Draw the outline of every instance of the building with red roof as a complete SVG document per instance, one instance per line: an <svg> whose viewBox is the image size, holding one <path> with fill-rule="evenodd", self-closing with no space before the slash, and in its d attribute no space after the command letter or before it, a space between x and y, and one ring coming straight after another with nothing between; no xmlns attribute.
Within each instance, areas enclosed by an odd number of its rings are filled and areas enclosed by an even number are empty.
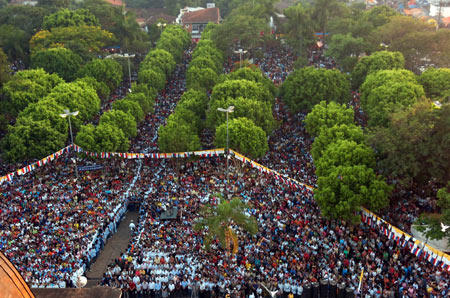
<svg viewBox="0 0 450 298"><path fill-rule="evenodd" d="M211 7L198 10L185 12L181 17L181 23L191 34L193 40L199 40L202 32L208 23L211 22L217 24L219 24L221 20L219 8L215 7Z"/></svg>

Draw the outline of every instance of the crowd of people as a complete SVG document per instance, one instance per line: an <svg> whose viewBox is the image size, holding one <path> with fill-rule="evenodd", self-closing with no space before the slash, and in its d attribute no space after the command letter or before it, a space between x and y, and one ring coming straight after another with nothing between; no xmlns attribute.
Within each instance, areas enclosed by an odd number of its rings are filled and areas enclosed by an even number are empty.
<svg viewBox="0 0 450 298"><path fill-rule="evenodd" d="M125 211L128 193L140 202L139 219L133 231L133 239L127 250L108 267L101 284L121 288L125 297L240 297L263 297L268 289L284 297L300 297L322 280L331 284L330 289L347 289L351 292L356 291L361 273L364 268L361 293L366 297L445 297L449 295L449 273L412 254L405 243L390 240L377 228L362 224L354 226L338 221L331 221L323 218L310 190L304 187L297 188L286 184L267 173L263 174L233 159L230 163L229 184L225 175L225 160L221 157L210 157L178 163L174 160L158 159L131 160L109 159L94 161L104 169L83 173L74 181L69 157L62 157L55 162L0 186L0 249L20 270L31 287L73 287L75 271L88 269L109 237L114 232ZM304 114L291 115L277 98L274 105L274 115L282 124L269 140L270 151L259 162L285 175L310 185L315 186L314 168L308 149L312 143L303 126ZM249 205L247 213L256 218L259 229L254 237L237 226L231 227L237 232L239 245L237 254L230 254L214 240L209 250L204 247L204 233L193 229L202 204L218 204L220 198L217 194L240 198ZM158 152L157 133L159 127L172 112L185 89L185 73L191 51L189 49L155 102L155 113L147 116L143 125L139 129L139 135L132 143L132 152ZM286 49L267 53L259 65L272 80L282 80L292 71L295 55L283 54ZM178 211L176 219L160 220L161 213L176 207ZM80 161L84 166L95 162L88 159Z"/></svg>

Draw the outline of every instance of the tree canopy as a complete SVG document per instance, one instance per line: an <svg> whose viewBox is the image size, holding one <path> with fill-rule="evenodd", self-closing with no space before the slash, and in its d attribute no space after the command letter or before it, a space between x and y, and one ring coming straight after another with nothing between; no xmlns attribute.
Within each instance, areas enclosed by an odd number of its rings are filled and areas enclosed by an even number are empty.
<svg viewBox="0 0 450 298"><path fill-rule="evenodd" d="M346 103L349 96L350 85L346 76L336 70L318 69L311 67L305 67L307 68L298 69L289 75L281 87L281 93L284 100L292 113L297 113L301 111L310 111L313 107L315 105L322 101L330 102L331 101L335 101L339 103Z"/></svg>
<svg viewBox="0 0 450 298"><path fill-rule="evenodd" d="M443 103L450 103L450 68L429 68L423 72L418 79L420 83L424 88L425 93L428 98L435 100L439 100Z"/></svg>
<svg viewBox="0 0 450 298"><path fill-rule="evenodd" d="M104 123L97 126L90 124L82 126L76 137L76 144L88 151L95 152L126 152L129 147L129 142L121 129L116 126Z"/></svg>
<svg viewBox="0 0 450 298"><path fill-rule="evenodd" d="M82 62L82 58L76 54L69 50L65 48L49 48L51 49L42 50L35 53L31 58L31 68L40 68L44 69L48 73L52 74L54 73L66 81L71 81L75 79L77 73L81 66Z"/></svg>
<svg viewBox="0 0 450 298"><path fill-rule="evenodd" d="M247 99L252 99L257 101L269 103L271 106L274 100L273 96L268 89L261 85L255 82L246 80L227 80L223 82L218 84L213 88L211 96L211 102L218 100L223 100L227 98L234 98L241 97Z"/></svg>
<svg viewBox="0 0 450 298"><path fill-rule="evenodd" d="M98 81L106 84L111 92L115 90L119 85L122 82L123 76L122 68L119 63L111 59L94 59L83 66L80 70L77 75L79 77L93 77Z"/></svg>
<svg viewBox="0 0 450 298"><path fill-rule="evenodd" d="M322 101L319 104L315 105L310 113L308 113L305 119L306 129L311 136L315 137L319 135L321 130L325 128L330 128L336 125L346 124L349 125L354 123L354 112L351 108L347 108L344 104L341 105L333 101L329 103Z"/></svg>
<svg viewBox="0 0 450 298"><path fill-rule="evenodd" d="M43 30L48 30L55 27L61 27L84 26L98 26L100 25L97 19L89 10L85 9L70 10L66 8L65 9L61 9L54 13L50 15L44 17L44 20L42 26Z"/></svg>
<svg viewBox="0 0 450 298"><path fill-rule="evenodd" d="M229 120L229 147L249 157L254 159L262 157L268 150L267 136L263 129L253 123L253 121L244 117L240 117ZM227 123L223 123L216 128L215 143L216 147L221 148L225 148L227 139Z"/></svg>
<svg viewBox="0 0 450 298"><path fill-rule="evenodd" d="M112 126L115 126L123 131L125 137L128 138L137 136L137 127L135 118L129 113L119 110L111 110L104 113L100 118L100 124L108 124Z"/></svg>
<svg viewBox="0 0 450 298"><path fill-rule="evenodd" d="M158 133L158 145L161 152L182 152L200 150L201 146L200 140L198 136L192 127L181 119L179 118L172 118L173 120L167 122L166 126L160 126Z"/></svg>

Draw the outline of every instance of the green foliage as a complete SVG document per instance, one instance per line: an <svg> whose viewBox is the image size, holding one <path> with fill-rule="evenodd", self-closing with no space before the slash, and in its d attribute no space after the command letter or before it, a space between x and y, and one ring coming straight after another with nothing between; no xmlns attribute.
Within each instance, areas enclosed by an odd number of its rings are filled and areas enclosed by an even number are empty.
<svg viewBox="0 0 450 298"><path fill-rule="evenodd" d="M392 115L391 119L387 127L377 127L371 130L368 136L369 143L376 149L378 160L377 164L378 170L391 176L403 184L409 185L413 182L419 184L426 183L432 179L441 183L444 183L450 180L450 175L448 171L450 164L450 158L448 154L450 135L448 128L450 124L450 105L443 105L441 109L435 109L430 102L420 101L412 106L396 113Z"/></svg>
<svg viewBox="0 0 450 298"><path fill-rule="evenodd" d="M130 100L138 103L142 110L144 114L153 113L154 111L154 106L153 108L154 102L154 98L147 96L145 93L141 92L137 92L135 93L131 93L127 95L124 99L126 100Z"/></svg>
<svg viewBox="0 0 450 298"><path fill-rule="evenodd" d="M346 34L338 34L332 35L331 40L328 45L329 47L327 51L326 50L326 55L330 56L336 59L337 64L342 68L344 72L351 72L357 63L359 55L363 53L367 47L366 43L362 37L355 38L349 33Z"/></svg>
<svg viewBox="0 0 450 298"><path fill-rule="evenodd" d="M405 65L405 61L402 54L398 52L379 51L374 53L369 56L364 57L359 60L354 69L351 75L352 87L357 90L364 82L366 78L369 74L375 73L381 70L398 69L403 69Z"/></svg>
<svg viewBox="0 0 450 298"><path fill-rule="evenodd" d="M125 136L122 130L116 126L111 125L109 124L103 123L96 126L90 124L82 126L76 137L76 144L88 151L95 152L126 152L129 147L129 141Z"/></svg>
<svg viewBox="0 0 450 298"><path fill-rule="evenodd" d="M369 168L364 165L354 165L352 166L341 166L335 167L329 170L329 174L318 178L318 186L314 196L321 210L322 215L328 218L342 219L351 221L353 223L358 222L359 216L355 213L363 206L375 212L388 205L388 196L391 189L382 178L377 177L373 169Z"/></svg>
<svg viewBox="0 0 450 298"><path fill-rule="evenodd" d="M437 194L438 201L438 205L441 209L442 217L441 216L442 222L443 222L447 225L449 225L450 223L450 182L448 182L446 187L440 188Z"/></svg>
<svg viewBox="0 0 450 298"><path fill-rule="evenodd" d="M277 124L273 117L271 105L267 102L262 102L252 99L248 99L241 97L234 98L228 97L228 98L211 102L209 111L207 115L207 125L211 128L215 128L226 122L226 113L216 110L219 108L226 108L230 106L235 106L234 112L229 114L229 118L232 119L241 117L245 117L251 120L265 131L269 136Z"/></svg>
<svg viewBox="0 0 450 298"><path fill-rule="evenodd" d="M119 63L111 59L94 59L86 64L82 67L77 75L79 77L93 77L98 81L106 84L111 92L117 88L121 82L123 78L122 68Z"/></svg>
<svg viewBox="0 0 450 298"><path fill-rule="evenodd" d="M159 69L165 73L166 77L170 76L170 74L175 70L176 63L172 55L167 51L163 49L156 49L149 52L148 53L145 58L142 62L140 66L140 71L148 69Z"/></svg>
<svg viewBox="0 0 450 298"><path fill-rule="evenodd" d="M201 146L200 140L194 129L180 118L171 117L165 126L160 126L158 133L158 145L161 152L182 152L200 150Z"/></svg>
<svg viewBox="0 0 450 298"><path fill-rule="evenodd" d="M188 89L192 89L200 91L210 91L217 83L219 79L219 76L215 70L210 68L201 68L194 66L190 66L186 74L186 82Z"/></svg>
<svg viewBox="0 0 450 298"><path fill-rule="evenodd" d="M18 119L18 123L20 123L22 118L28 118L34 121L48 121L51 127L59 132L64 135L68 133L68 123L67 119L61 117L60 114L64 113L63 107L57 103L54 99L50 98L45 98L35 103L31 104L21 112L19 114Z"/></svg>
<svg viewBox="0 0 450 298"><path fill-rule="evenodd" d="M191 127L193 131L194 131L198 134L199 134L202 128L203 124L201 120L203 120L196 113L189 109L186 109L177 105L174 112L169 117L169 121L171 117L173 121L178 122L183 122L183 121Z"/></svg>
<svg viewBox="0 0 450 298"><path fill-rule="evenodd" d="M66 8L69 6L70 2L70 0L38 0L38 5L41 6L52 8L52 9L57 8Z"/></svg>
<svg viewBox="0 0 450 298"><path fill-rule="evenodd" d="M321 130L326 128L330 128L336 125L346 124L349 125L354 123L354 112L351 108L347 108L344 104L340 105L333 101L329 103L322 101L319 104L315 105L310 113L308 113L305 119L306 129L311 136L315 137L319 135Z"/></svg>
<svg viewBox="0 0 450 298"><path fill-rule="evenodd" d="M97 81L95 78L87 76L84 77L76 79L75 83L76 82L83 82L87 84L92 87L96 91L98 96L102 101L107 99L109 96L110 92L109 87L105 84L107 83Z"/></svg>
<svg viewBox="0 0 450 298"><path fill-rule="evenodd" d="M350 166L363 165L369 168L374 168L375 164L375 156L373 149L364 144L359 144L353 141L342 139L330 144L323 153L321 158L315 161L316 171L316 175L319 177L329 175L333 168L339 166Z"/></svg>
<svg viewBox="0 0 450 298"><path fill-rule="evenodd" d="M99 23L97 19L89 10L85 9L70 10L66 8L67 9L61 9L54 13L45 17L42 26L43 30L48 30L55 27L61 27L84 26L99 26Z"/></svg>
<svg viewBox="0 0 450 298"><path fill-rule="evenodd" d="M138 102L132 100L126 99L122 99L124 100L119 100L114 102L112 106L114 110L119 110L128 113L134 117L136 123L140 123L144 118L144 113L141 107Z"/></svg>
<svg viewBox="0 0 450 298"><path fill-rule="evenodd" d="M349 96L350 85L346 76L341 73L337 70L317 69L313 67L305 67L307 68L298 69L289 75L281 88L281 92L283 99L287 104L292 113L297 113L301 111L310 111L313 107L321 101L325 100L326 102L335 101L339 103L346 103Z"/></svg>
<svg viewBox="0 0 450 298"><path fill-rule="evenodd" d="M76 78L76 74L80 68L82 63L82 58L70 50L63 48L50 48L50 49L38 51L31 58L31 68L40 68L44 69L48 73L52 74L54 73L66 81L71 81Z"/></svg>
<svg viewBox="0 0 450 298"><path fill-rule="evenodd" d="M22 59L24 61L28 61L28 54L29 48L28 43L30 36L27 32L11 25L3 24L0 27L0 46L11 61L18 59Z"/></svg>
<svg viewBox="0 0 450 298"><path fill-rule="evenodd" d="M425 95L422 86L418 84L415 76L412 72L405 70L384 70L368 75L364 83L361 87L361 104L368 116L370 126L383 125L387 124L390 114L398 110L413 104Z"/></svg>
<svg viewBox="0 0 450 298"><path fill-rule="evenodd" d="M253 159L262 157L269 149L267 141L267 136L263 129L258 126L251 120L244 117L231 119L229 122L229 147ZM221 148L225 148L227 139L227 125L226 122L216 128L215 143L216 147Z"/></svg>
<svg viewBox="0 0 450 298"><path fill-rule="evenodd" d="M192 111L202 119L205 119L206 115L206 111L208 108L209 97L203 92L191 89L185 92L184 92L182 96L180 101L178 102L177 107L190 110Z"/></svg>
<svg viewBox="0 0 450 298"><path fill-rule="evenodd" d="M209 205L204 205L200 211L200 219L194 227L194 231L207 231L204 239L205 247L209 249L211 242L217 237L222 247L226 249L226 233L231 225L235 225L243 229L243 230L251 235L255 235L258 231L258 227L256 219L253 217L246 215L246 210L250 207L238 198L234 198L230 201L223 200L219 205L215 206L208 204Z"/></svg>
<svg viewBox="0 0 450 298"><path fill-rule="evenodd" d="M246 99L253 99L262 102L268 102L271 106L274 100L273 96L268 89L264 88L264 86L255 82L246 80L227 80L222 83L216 85L213 89L211 97L211 102L218 100L223 100L229 97L233 98L242 97Z"/></svg>
<svg viewBox="0 0 450 298"><path fill-rule="evenodd" d="M137 127L135 119L131 114L124 112L120 110L111 110L104 113L100 118L100 124L108 124L112 126L116 126L118 128L122 130L126 138L133 137L137 137Z"/></svg>
<svg viewBox="0 0 450 298"><path fill-rule="evenodd" d="M156 89L157 90L161 90L165 87L166 79L165 75L163 71L158 69L146 69L139 72L138 76L138 80L140 84L145 84L150 86Z"/></svg>
<svg viewBox="0 0 450 298"><path fill-rule="evenodd" d="M419 82L421 83L424 88L426 96L434 100L439 100L443 103L450 103L450 68L429 68L424 72L423 72L419 78Z"/></svg>
<svg viewBox="0 0 450 298"><path fill-rule="evenodd" d="M191 41L188 33L178 25L168 25L161 35L156 45L156 49L162 49L168 52L172 55L176 62L180 62L183 54L183 50L188 47Z"/></svg>
<svg viewBox="0 0 450 298"><path fill-rule="evenodd" d="M11 76L11 69L8 62L7 57L1 48L0 49L0 89L3 85L3 84L10 80Z"/></svg>
<svg viewBox="0 0 450 298"><path fill-rule="evenodd" d="M211 58L207 57L198 57L194 59L189 63L189 68L194 67L201 69L209 68L216 72L218 75L222 70L222 68L218 68L217 65Z"/></svg>
<svg viewBox="0 0 450 298"><path fill-rule="evenodd" d="M71 50L80 56L86 61L88 61L96 57L100 54L105 46L111 45L114 41L114 35L107 31L103 30L99 27L91 26L73 26L71 27L56 27L51 29L51 31L42 30L36 33L30 40L30 47L32 54L44 49L61 46L62 45L66 48Z"/></svg>
<svg viewBox="0 0 450 298"><path fill-rule="evenodd" d="M330 144L337 142L338 140L342 140L353 141L358 144L361 144L365 142L365 138L362 129L354 124L350 125L343 124L341 125L336 125L330 128L322 129L318 137L316 137L313 144L311 148L311 154L314 160L319 160L323 155L323 154Z"/></svg>
<svg viewBox="0 0 450 298"><path fill-rule="evenodd" d="M67 132L63 134L53 127L48 119L36 121L28 117L20 117L17 121L15 125L8 128L8 133L2 140L2 147L4 154L4 158L12 162L23 161L29 159L40 159L64 147L65 141L67 138Z"/></svg>
<svg viewBox="0 0 450 298"><path fill-rule="evenodd" d="M199 44L192 54L192 60L194 60L200 57L206 57L212 60L216 63L217 67L217 69L222 69L223 67L223 54L216 48L212 46L206 45L202 45L201 47Z"/></svg>
<svg viewBox="0 0 450 298"><path fill-rule="evenodd" d="M392 16L397 16L400 14L390 7L385 5L381 5L383 6L376 6L365 12L363 17L375 27L379 27L383 25L387 24Z"/></svg>
<svg viewBox="0 0 450 298"><path fill-rule="evenodd" d="M142 84L132 83L132 85L131 87L132 93L143 93L147 96L146 97L153 101L157 96L158 95L158 91L154 88L148 85L144 84Z"/></svg>
<svg viewBox="0 0 450 298"><path fill-rule="evenodd" d="M100 107L100 100L95 90L89 85L83 82L77 81L79 82L66 83L62 83L57 86L47 95L47 99L55 101L64 108L73 111L79 111L79 115L70 119L75 130L79 129L82 123L91 120L95 114L99 113Z"/></svg>
<svg viewBox="0 0 450 298"><path fill-rule="evenodd" d="M55 74L48 74L42 69L38 69L34 70L26 70L17 72L2 88L2 92L5 100L11 103L12 110L7 112L14 116L16 115L21 111L27 107L31 103L37 102L51 91L54 87L63 82L64 81Z"/></svg>
<svg viewBox="0 0 450 298"><path fill-rule="evenodd" d="M51 13L48 9L40 7L36 7L29 5L10 5L0 10L0 24L10 25L18 29L25 31L28 35L30 37L38 30L42 27L43 20L45 16Z"/></svg>
<svg viewBox="0 0 450 298"><path fill-rule="evenodd" d="M223 80L246 80L261 84L262 85L273 94L275 94L275 88L272 81L266 76L262 72L260 68L256 67L242 67L232 72L227 75L223 76Z"/></svg>
<svg viewBox="0 0 450 298"><path fill-rule="evenodd" d="M299 48L299 53L303 53L308 47L314 43L314 25L311 19L311 15L312 11L311 6L304 3L297 3L297 5L286 8L283 12L287 20L282 30L286 33L287 37L287 42L295 48Z"/></svg>

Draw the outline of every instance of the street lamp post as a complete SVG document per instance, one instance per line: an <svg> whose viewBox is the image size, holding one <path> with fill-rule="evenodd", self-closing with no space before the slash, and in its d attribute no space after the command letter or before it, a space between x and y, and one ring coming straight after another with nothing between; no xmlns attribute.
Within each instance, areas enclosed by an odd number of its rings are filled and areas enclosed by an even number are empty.
<svg viewBox="0 0 450 298"><path fill-rule="evenodd" d="M241 48L237 51L235 51L233 52L240 55L240 68L242 68L242 55L248 52L245 50L245 51Z"/></svg>
<svg viewBox="0 0 450 298"><path fill-rule="evenodd" d="M135 56L135 54L130 54L127 53L123 54L112 54L105 57L106 58L112 58L116 57L127 58L128 66L129 77L130 89L131 87L132 82L131 77L131 71L130 62L130 58L134 58Z"/></svg>
<svg viewBox="0 0 450 298"><path fill-rule="evenodd" d="M164 27L168 24L159 22L157 24L158 28L160 28L160 33L162 34L163 27Z"/></svg>
<svg viewBox="0 0 450 298"><path fill-rule="evenodd" d="M234 106L230 106L226 109L220 108L217 109L218 111L226 113L226 121L227 125L226 132L227 130L226 145L226 173L227 189L229 185L229 163L228 158L229 160L229 127L228 125L229 113L233 113L234 109Z"/></svg>
<svg viewBox="0 0 450 298"><path fill-rule="evenodd" d="M70 116L77 116L79 113L79 111L70 112L69 110L65 109L63 114L61 114L59 115L63 118L68 118L70 132L72 148L74 149L73 147L74 143L73 140L73 136L71 124ZM74 159L75 168L76 178L78 181L78 172L77 168L76 157Z"/></svg>

